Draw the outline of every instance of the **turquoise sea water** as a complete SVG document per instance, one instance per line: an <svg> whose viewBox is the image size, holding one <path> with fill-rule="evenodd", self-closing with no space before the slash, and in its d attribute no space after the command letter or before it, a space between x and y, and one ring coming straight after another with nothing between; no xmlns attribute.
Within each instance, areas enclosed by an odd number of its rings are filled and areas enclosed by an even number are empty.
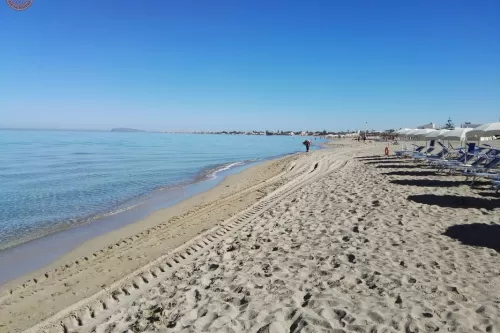
<svg viewBox="0 0 500 333"><path fill-rule="evenodd" d="M160 191L179 189L188 184L217 176L222 171L254 161L304 150L302 143L305 137L206 135L181 134L55 131L0 130L0 250L47 234L128 210L139 204L141 197Z"/></svg>

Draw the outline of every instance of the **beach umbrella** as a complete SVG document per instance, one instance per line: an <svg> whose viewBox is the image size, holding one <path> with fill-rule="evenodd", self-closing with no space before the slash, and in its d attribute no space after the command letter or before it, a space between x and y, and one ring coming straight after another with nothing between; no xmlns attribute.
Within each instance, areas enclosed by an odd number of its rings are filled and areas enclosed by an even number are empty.
<svg viewBox="0 0 500 333"><path fill-rule="evenodd" d="M479 126L471 130L467 133L467 137L472 138L489 137L493 136L500 135L500 122L493 122L495 123L490 123Z"/></svg>
<svg viewBox="0 0 500 333"><path fill-rule="evenodd" d="M411 129L405 133L405 136L411 136L415 134L418 130L419 129Z"/></svg>
<svg viewBox="0 0 500 333"><path fill-rule="evenodd" d="M401 129L395 132L400 136L403 137L407 137L409 132L414 130L412 129L405 128Z"/></svg>
<svg viewBox="0 0 500 333"><path fill-rule="evenodd" d="M409 135L418 139L425 139L425 135L429 134L430 133L436 131L433 129L417 129L410 132Z"/></svg>
<svg viewBox="0 0 500 333"><path fill-rule="evenodd" d="M422 140L426 141L426 147L427 145L427 140L428 140L425 136L428 134L437 131L434 129L418 129L411 135L418 140Z"/></svg>
<svg viewBox="0 0 500 333"><path fill-rule="evenodd" d="M433 140L438 139L440 135L444 135L445 133L449 131L450 130L442 129L441 130L437 130L430 132L429 133L425 135L425 139L428 140Z"/></svg>
<svg viewBox="0 0 500 333"><path fill-rule="evenodd" d="M407 140L409 139L411 131L412 132L416 130L414 129L405 129L402 133L401 135Z"/></svg>
<svg viewBox="0 0 500 333"><path fill-rule="evenodd" d="M419 129L416 133L417 136L424 137L428 134L437 131L434 129Z"/></svg>
<svg viewBox="0 0 500 333"><path fill-rule="evenodd" d="M450 141L465 141L467 132L471 131L473 129L467 128L457 128L449 131L439 135L438 138Z"/></svg>
<svg viewBox="0 0 500 333"><path fill-rule="evenodd" d="M394 133L401 135L407 134L405 133L409 131L412 129L407 128L403 128L399 130Z"/></svg>
<svg viewBox="0 0 500 333"><path fill-rule="evenodd" d="M415 139L420 139L426 134L434 130L428 129L411 129L404 134L405 137Z"/></svg>
<svg viewBox="0 0 500 333"><path fill-rule="evenodd" d="M419 129L411 129L405 133L404 136L408 138L414 139L418 139L419 135Z"/></svg>

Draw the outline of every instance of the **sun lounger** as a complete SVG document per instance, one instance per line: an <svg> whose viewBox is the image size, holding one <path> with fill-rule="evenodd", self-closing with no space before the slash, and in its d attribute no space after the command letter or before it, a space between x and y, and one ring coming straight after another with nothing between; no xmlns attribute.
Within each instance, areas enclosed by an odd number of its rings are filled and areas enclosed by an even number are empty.
<svg viewBox="0 0 500 333"><path fill-rule="evenodd" d="M420 154L422 155L415 154L417 155L413 155L413 158L417 160L425 160L429 161L430 160L434 160L443 159L449 152L448 148L443 145L444 144L438 143L442 146L442 150L438 153L434 155L426 155Z"/></svg>
<svg viewBox="0 0 500 333"><path fill-rule="evenodd" d="M441 159L434 159L428 161L431 165L439 169L445 169L449 166L463 165L468 162L472 162L474 160L475 156L480 154L485 148L476 149L475 144L469 144L466 152L463 148L454 149L453 146L449 145L450 149L450 153L455 158Z"/></svg>
<svg viewBox="0 0 500 333"><path fill-rule="evenodd" d="M435 168L439 170L446 170L453 167L458 166L464 165L466 161L470 161L474 159L474 155L470 155L463 153L462 153L455 159L437 159L427 160L430 164L430 166Z"/></svg>
<svg viewBox="0 0 500 333"><path fill-rule="evenodd" d="M469 160L467 163L450 165L447 166L447 170L449 167L450 171L462 171L473 170L477 168L479 168L490 162L492 160L486 156L479 156L474 160Z"/></svg>
<svg viewBox="0 0 500 333"><path fill-rule="evenodd" d="M468 159L466 163L457 165L449 165L446 167L450 169L450 172L455 171L473 171L475 172L480 171L481 168L484 168L493 160L499 155L500 151L496 149L491 148L486 150L487 151L482 150L478 153L474 155L472 159Z"/></svg>
<svg viewBox="0 0 500 333"><path fill-rule="evenodd" d="M462 175L466 176L466 180L468 180L471 176L472 178L471 186L478 178L489 178L491 177L496 178L497 175L498 177L498 172L492 172L492 169L493 170L500 165L500 157L495 157L482 167L473 167L463 171Z"/></svg>
<svg viewBox="0 0 500 333"><path fill-rule="evenodd" d="M495 188L497 194L499 192L500 188L500 180L492 180L493 187Z"/></svg>
<svg viewBox="0 0 500 333"><path fill-rule="evenodd" d="M414 144L412 145L416 147L412 150L407 150L405 146L403 150L395 151L395 155L400 157L405 156L412 156L413 154L413 153L422 151L425 147L426 146L418 146Z"/></svg>
<svg viewBox="0 0 500 333"><path fill-rule="evenodd" d="M413 152L412 157L426 156L430 154L431 154L432 150L433 152L435 148L435 140L432 140L430 143L429 147L424 151L425 148L420 149L422 147L424 147L425 146L420 146L418 147L419 149L414 151Z"/></svg>

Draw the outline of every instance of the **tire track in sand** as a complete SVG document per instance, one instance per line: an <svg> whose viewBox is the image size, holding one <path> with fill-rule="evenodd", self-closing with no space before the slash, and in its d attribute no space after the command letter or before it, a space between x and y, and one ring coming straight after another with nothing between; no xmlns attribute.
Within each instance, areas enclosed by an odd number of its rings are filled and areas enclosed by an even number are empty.
<svg viewBox="0 0 500 333"><path fill-rule="evenodd" d="M164 253L170 249L162 249L158 242L158 238L151 240L150 233L160 234L164 238L159 240L176 237L184 232L185 226L191 224L203 226L203 218L219 211L221 207L230 207L251 196L250 202L263 196L282 184L291 176L291 168L297 173L302 172L305 166L297 166L295 161L300 155L292 155L283 159L274 166L279 173L264 180L259 180L259 177L253 177L258 183L221 197L206 204L198 205L181 215L173 217L164 222L155 225L139 233L120 239L116 243L88 255L67 263L54 269L43 272L34 278L9 289L5 288L0 296L0 316L10 319L0 326L0 333L8 328L8 332L19 332L26 327L26 313L30 313L31 325L53 314L69 305L73 304L75 294L83 295L77 298L88 297L105 286L123 277L127 273L108 277L109 283L103 284L95 281L93 290L79 286L79 282L99 273L99 267L105 267L110 260L126 260L127 254L141 255L143 249L155 247ZM212 218L212 222L205 223L210 227L221 223ZM69 292L73 295L73 300L66 297ZM146 263L139 263L131 272ZM204 232L203 228L194 234ZM243 205L248 208L248 203ZM58 304L54 302L63 302Z"/></svg>
<svg viewBox="0 0 500 333"><path fill-rule="evenodd" d="M238 231L244 226L254 221L266 211L278 203L295 190L333 171L343 167L347 162L339 157L340 154L325 153L313 163L303 163L291 168L296 170L293 175L293 179L253 205L237 214L220 225L196 237L182 246L171 252L162 256L137 270L117 282L95 294L61 311L55 315L25 332L85 332L91 330L100 322L106 318L117 308L126 306L155 286L161 281L168 278L180 267L188 263L202 253L211 249L220 242Z"/></svg>

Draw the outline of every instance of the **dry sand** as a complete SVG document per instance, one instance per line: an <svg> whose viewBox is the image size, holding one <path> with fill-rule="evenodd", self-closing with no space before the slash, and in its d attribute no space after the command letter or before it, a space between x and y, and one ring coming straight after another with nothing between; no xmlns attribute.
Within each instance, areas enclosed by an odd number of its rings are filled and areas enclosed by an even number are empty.
<svg viewBox="0 0 500 333"><path fill-rule="evenodd" d="M12 285L2 293L0 303L0 332L16 332L32 327L29 332L335 332L500 332L500 202L484 184L472 190L460 176L437 175L427 168L413 162L375 156L383 151L383 145L352 144L284 159L261 167L261 177L273 176L266 182L244 183L226 199L218 199L181 217L162 222L142 222L150 228L87 257L52 270L24 285ZM104 236L94 247L109 243ZM141 223L120 235L132 234ZM150 217L161 221L161 215Z"/></svg>

